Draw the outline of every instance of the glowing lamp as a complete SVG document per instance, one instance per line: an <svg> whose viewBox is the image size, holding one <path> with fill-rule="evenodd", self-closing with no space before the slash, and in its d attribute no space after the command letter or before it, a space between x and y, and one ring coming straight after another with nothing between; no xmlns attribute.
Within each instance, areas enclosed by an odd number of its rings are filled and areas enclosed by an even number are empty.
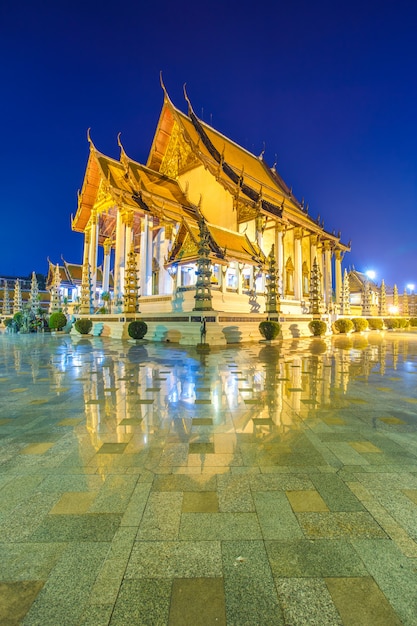
<svg viewBox="0 0 417 626"><path fill-rule="evenodd" d="M388 310L391 316L392 315L397 315L399 311L399 310L398 306L390 306Z"/></svg>

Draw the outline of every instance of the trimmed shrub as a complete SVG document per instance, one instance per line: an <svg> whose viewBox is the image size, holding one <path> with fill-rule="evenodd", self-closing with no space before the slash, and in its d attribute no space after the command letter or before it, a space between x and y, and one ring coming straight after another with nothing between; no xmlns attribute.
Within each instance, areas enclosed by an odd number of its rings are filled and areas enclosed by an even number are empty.
<svg viewBox="0 0 417 626"><path fill-rule="evenodd" d="M13 318L7 318L5 319L4 319L3 323L6 328L12 325L13 323Z"/></svg>
<svg viewBox="0 0 417 626"><path fill-rule="evenodd" d="M324 335L325 334L327 329L327 325L324 321L320 320L312 320L309 324L308 326L313 336L319 337Z"/></svg>
<svg viewBox="0 0 417 626"><path fill-rule="evenodd" d="M406 318L398 318L399 325L400 326L398 327L403 329L408 327L409 325L409 320Z"/></svg>
<svg viewBox="0 0 417 626"><path fill-rule="evenodd" d="M366 321L368 321L368 325L370 330L382 330L384 325L382 319L380 318L370 318Z"/></svg>
<svg viewBox="0 0 417 626"><path fill-rule="evenodd" d="M411 327L417 327L417 318L410 318L409 322Z"/></svg>
<svg viewBox="0 0 417 626"><path fill-rule="evenodd" d="M399 328L399 322L398 318L388 318L383 320L386 328L391 330Z"/></svg>
<svg viewBox="0 0 417 626"><path fill-rule="evenodd" d="M356 332L360 332L364 331L368 329L368 323L367 319L363 318L352 318L352 320L354 327L354 331Z"/></svg>
<svg viewBox="0 0 417 626"><path fill-rule="evenodd" d="M148 328L146 322L139 320L130 322L128 329L128 333L131 338L136 340L143 339L147 332Z"/></svg>
<svg viewBox="0 0 417 626"><path fill-rule="evenodd" d="M81 335L89 334L92 328L93 324L91 320L92 319L83 318L81 318L76 320L75 324L75 328Z"/></svg>
<svg viewBox="0 0 417 626"><path fill-rule="evenodd" d="M67 319L64 313L60 312L55 312L50 315L48 322L49 328L52 330L62 330L65 326L67 322Z"/></svg>
<svg viewBox="0 0 417 626"><path fill-rule="evenodd" d="M271 340L275 339L279 335L281 328L280 322L272 321L262 321L259 325L259 330L262 336L267 340Z"/></svg>
<svg viewBox="0 0 417 626"><path fill-rule="evenodd" d="M334 327L337 332L342 333L348 333L353 330L354 326L354 325L351 319L345 318L339 318L341 319L337 319L334 323Z"/></svg>

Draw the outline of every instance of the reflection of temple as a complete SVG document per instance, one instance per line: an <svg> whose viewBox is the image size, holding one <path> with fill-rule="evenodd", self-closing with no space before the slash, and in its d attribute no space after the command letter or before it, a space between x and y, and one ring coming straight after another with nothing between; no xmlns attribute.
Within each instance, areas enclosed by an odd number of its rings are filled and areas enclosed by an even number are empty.
<svg viewBox="0 0 417 626"><path fill-rule="evenodd" d="M68 364L58 359L51 364L56 371L52 376L53 388L58 394L62 375L68 365L77 369L83 394L86 427L92 453L99 451L104 442L126 443L130 463L141 462L148 453L150 443L166 439L179 450L197 436L192 427L195 419L207 416L210 427L206 434L211 438L213 434L225 449L235 449L236 436L242 435L242 442L255 440L262 441L262 447L255 452L262 455L267 464L284 464L287 457L305 436L300 428L301 420L315 420L322 415L331 422L334 409L360 402L353 392L355 380L366 380L373 373L383 376L387 368L395 371L399 358L406 359L405 342L388 341L376 336L370 342L365 338L336 337L333 344L314 339L298 350L291 350L287 344L253 347L253 360L245 360L240 364L228 362L223 356L213 355L198 361L185 351L165 358L152 346L133 346L127 355L121 350L103 355L101 338L76 344ZM153 462L172 464L167 451L161 445L158 458L147 459L150 468ZM96 458L104 466L115 461L104 455ZM268 447L271 442L282 444L278 452ZM187 448L181 454L181 464L187 462ZM234 462L231 456L225 458L225 464Z"/></svg>
<svg viewBox="0 0 417 626"><path fill-rule="evenodd" d="M275 169L268 167L262 156L256 157L197 118L189 102L187 115L175 108L164 89L164 102L146 165L139 164L128 157L120 143L120 160L114 160L99 152L90 140L90 153L76 214L72 223L73 230L84 234L84 280L89 279L95 306L99 303L101 292L113 292L113 312L122 311L129 252L134 251L140 283L140 313L191 311L199 305L196 289L198 260L201 255L200 243L204 224L210 270L201 297L211 310L244 314L265 313L265 281L268 268L267 256L274 250L281 310L284 315L300 315L308 310L312 265L317 260L325 308L331 308L333 283L338 302L342 288L341 259L348 247L341 242L340 235L326 231L323 224L309 216L308 207L298 201Z"/></svg>

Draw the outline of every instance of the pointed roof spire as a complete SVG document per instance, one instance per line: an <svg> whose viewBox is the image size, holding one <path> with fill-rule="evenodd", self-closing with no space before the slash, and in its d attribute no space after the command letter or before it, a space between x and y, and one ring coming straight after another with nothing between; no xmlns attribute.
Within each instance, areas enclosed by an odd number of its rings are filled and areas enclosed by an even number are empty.
<svg viewBox="0 0 417 626"><path fill-rule="evenodd" d="M194 113L192 105L187 93L186 88L186 83L184 83L183 88L184 97L187 103L188 107L188 114Z"/></svg>

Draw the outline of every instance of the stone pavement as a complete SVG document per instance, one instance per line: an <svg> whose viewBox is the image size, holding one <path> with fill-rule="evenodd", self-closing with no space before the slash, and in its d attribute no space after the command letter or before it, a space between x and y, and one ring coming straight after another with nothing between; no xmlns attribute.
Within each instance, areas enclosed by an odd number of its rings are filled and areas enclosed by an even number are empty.
<svg viewBox="0 0 417 626"><path fill-rule="evenodd" d="M417 617L417 336L386 332L330 339L303 339L269 345L258 343L198 353L195 348L54 335L0 335L0 623L34 625L236 625L416 625Z"/></svg>

